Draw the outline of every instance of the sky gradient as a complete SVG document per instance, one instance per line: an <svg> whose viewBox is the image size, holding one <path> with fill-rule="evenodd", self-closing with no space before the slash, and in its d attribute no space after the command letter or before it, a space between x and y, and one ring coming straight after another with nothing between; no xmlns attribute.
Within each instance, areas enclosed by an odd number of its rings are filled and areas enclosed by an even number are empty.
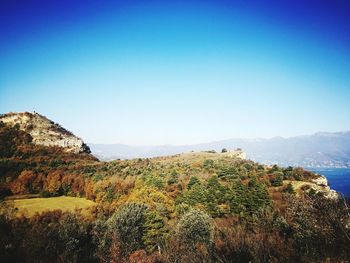
<svg viewBox="0 0 350 263"><path fill-rule="evenodd" d="M197 1L112 1L30 1L2 0L0 4L0 114L12 111L37 111L72 131L87 142L102 143L121 143L135 145L166 144L190 144L237 137L251 138L256 137L291 136L313 133L319 131L342 131L350 129L350 1Z"/></svg>

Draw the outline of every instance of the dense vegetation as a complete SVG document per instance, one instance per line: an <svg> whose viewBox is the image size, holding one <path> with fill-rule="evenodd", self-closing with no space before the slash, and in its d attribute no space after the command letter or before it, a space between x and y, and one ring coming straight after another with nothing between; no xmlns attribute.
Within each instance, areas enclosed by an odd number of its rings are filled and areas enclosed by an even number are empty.
<svg viewBox="0 0 350 263"><path fill-rule="evenodd" d="M91 210L89 215L56 211L47 212L28 218L19 215L8 200L1 203L0 223L0 262L250 262L306 262L323 261L328 258L333 261L350 260L350 222L348 204L344 199L331 200L314 191L300 191L284 181L309 181L317 176L300 168L267 167L253 162L229 157L224 153L190 153L168 157L100 162L88 154L68 154L57 148L49 148L32 144L30 136L15 127L8 127L0 122L0 170L1 196L37 194L46 197L62 195L84 197L98 203Z"/></svg>

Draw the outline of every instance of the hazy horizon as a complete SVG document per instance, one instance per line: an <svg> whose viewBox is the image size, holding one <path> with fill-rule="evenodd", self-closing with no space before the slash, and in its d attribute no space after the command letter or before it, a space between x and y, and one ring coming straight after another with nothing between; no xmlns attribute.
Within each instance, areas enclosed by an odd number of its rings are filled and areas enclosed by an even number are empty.
<svg viewBox="0 0 350 263"><path fill-rule="evenodd" d="M319 133L327 133L331 134L346 133L350 133L350 130L344 130L342 131L332 131L334 132L326 131L319 131L314 133L308 134L303 134L291 136L281 136L277 135L270 137L234 137L224 138L216 140L206 141L194 143L182 144L173 144L169 143L163 144L131 144L120 142L105 142L107 143L94 142L84 141L88 144L111 145L122 145L134 147L141 147L168 146L189 146L198 144L202 144L218 142L232 140L252 140L250 141L259 140L269 140L277 138L287 139L301 137L305 137L315 135Z"/></svg>
<svg viewBox="0 0 350 263"><path fill-rule="evenodd" d="M98 3L94 1L14 1L0 2L0 112L19 111L37 111L66 128L89 143L118 143L130 145L186 145L235 138L269 138L277 136L288 137L311 134L321 131L350 131L350 73L350 16L350 4L345 1L289 1L173 1L169 3L163 1Z"/></svg>

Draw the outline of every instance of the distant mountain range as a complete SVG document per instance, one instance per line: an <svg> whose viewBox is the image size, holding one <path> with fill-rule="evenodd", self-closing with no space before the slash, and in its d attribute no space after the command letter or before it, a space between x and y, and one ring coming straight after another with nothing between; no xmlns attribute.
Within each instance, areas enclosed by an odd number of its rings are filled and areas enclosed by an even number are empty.
<svg viewBox="0 0 350 263"><path fill-rule="evenodd" d="M13 126L17 125L19 129L28 133L32 138L32 142L39 145L50 146L58 146L63 148L65 152L82 153L90 153L90 149L95 156L102 160L141 158L160 156L165 156L194 151L209 151L214 150L218 152L225 148L229 150L240 148L246 153L247 158L260 163L264 163L269 165L276 164L283 166L299 166L309 168L350 168L350 131L330 133L331 132L319 132L312 135L300 136L287 138L277 137L266 139L231 139L199 144L188 145L134 146L119 144L89 144L90 148L79 138L59 125L40 114L27 112L17 113L0 114L0 121L8 125Z"/></svg>
<svg viewBox="0 0 350 263"><path fill-rule="evenodd" d="M174 145L152 146L131 146L120 144L89 144L93 154L102 160L140 158L171 155L184 152L197 151L205 151L210 150L221 151L222 148L232 149L241 148L247 153L247 158L252 160L270 165L275 164L283 166L297 166L315 168L332 167L336 168L345 167L350 167L350 131L345 132L339 132L333 133L325 132L321 132L311 135L292 137L288 138L278 137L267 139L231 139L200 144L176 146Z"/></svg>

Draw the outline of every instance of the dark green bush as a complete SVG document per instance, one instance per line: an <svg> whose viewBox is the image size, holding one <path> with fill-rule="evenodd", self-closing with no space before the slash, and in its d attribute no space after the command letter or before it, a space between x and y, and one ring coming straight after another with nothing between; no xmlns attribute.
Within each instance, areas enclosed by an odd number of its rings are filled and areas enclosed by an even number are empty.
<svg viewBox="0 0 350 263"><path fill-rule="evenodd" d="M213 228L212 219L204 212L200 210L195 209L191 209L191 210L183 215L178 224L177 229L177 234L182 242L184 242L191 246L193 246L198 243L209 245L213 242Z"/></svg>
<svg viewBox="0 0 350 263"><path fill-rule="evenodd" d="M107 222L108 227L118 241L120 242L121 248L126 254L136 250L144 247L143 236L144 235L146 219L147 219L148 208L145 204L135 203L126 203L117 210Z"/></svg>

